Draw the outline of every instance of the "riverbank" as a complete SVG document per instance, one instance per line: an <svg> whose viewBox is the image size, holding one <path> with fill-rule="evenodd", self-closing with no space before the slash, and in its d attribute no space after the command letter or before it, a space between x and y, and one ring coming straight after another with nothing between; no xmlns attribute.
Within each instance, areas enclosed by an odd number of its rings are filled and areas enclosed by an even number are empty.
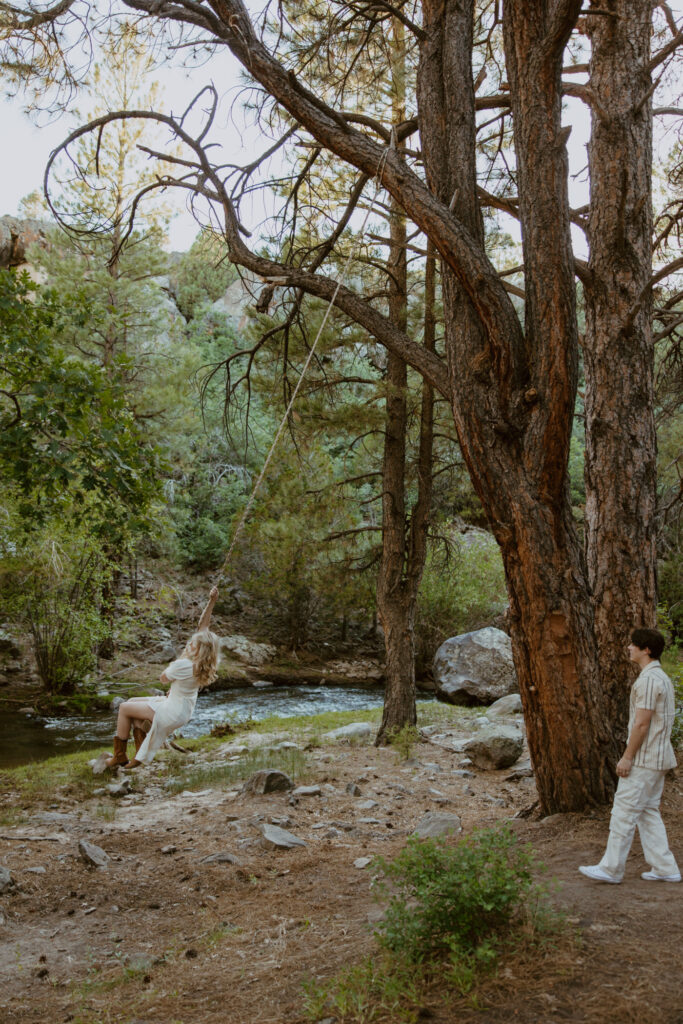
<svg viewBox="0 0 683 1024"><path fill-rule="evenodd" d="M523 841L529 841L559 883L552 900L568 917L569 929L556 943L530 956L519 950L476 990L477 1010L470 997L444 999L446 987L425 993L421 1016L438 1024L570 1021L604 1024L679 1022L681 952L671 938L678 932L682 887L649 885L640 879L641 851L634 850L622 888L594 885L577 874L576 865L597 860L607 830L607 809L588 815L557 815L542 821L515 817L534 803L536 786L528 769L476 770L454 748L476 729L481 712L433 703L419 708L421 736L403 760L395 749L375 748L371 741L380 711L306 717L283 722L271 719L228 736L192 741L188 758L168 751L144 773L129 774L117 797L107 789L113 780L92 774L85 753L2 773L0 860L13 879L0 898L0 966L5 980L0 1002L8 1018L23 1024L65 1020L88 1024L163 1024L300 1024L306 1020L304 981L329 978L374 951L373 926L381 912L371 895L372 856L394 857L426 813L457 815L466 836L479 827L508 821ZM245 793L242 782L263 766L284 771L304 791ZM663 808L673 849L681 850L681 783L668 782ZM83 841L99 846L108 858L101 869L86 864L78 850ZM290 849L274 847L264 835L269 824L284 829L296 842ZM364 725L347 741L327 734L351 718Z"/></svg>

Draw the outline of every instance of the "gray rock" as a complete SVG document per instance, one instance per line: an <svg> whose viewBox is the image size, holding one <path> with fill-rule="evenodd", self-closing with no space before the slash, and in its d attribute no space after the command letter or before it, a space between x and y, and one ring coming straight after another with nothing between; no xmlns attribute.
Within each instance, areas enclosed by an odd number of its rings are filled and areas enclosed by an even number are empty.
<svg viewBox="0 0 683 1024"><path fill-rule="evenodd" d="M176 648L170 644L167 643L162 646L159 656L160 660L166 662L171 662L177 659L177 655Z"/></svg>
<svg viewBox="0 0 683 1024"><path fill-rule="evenodd" d="M505 781L516 782L528 778L532 778L534 774L530 762L522 762L509 775L505 777Z"/></svg>
<svg viewBox="0 0 683 1024"><path fill-rule="evenodd" d="M351 782L346 785L345 791L347 794L358 797L362 795L361 789L355 782Z"/></svg>
<svg viewBox="0 0 683 1024"><path fill-rule="evenodd" d="M51 225L41 220L29 218L21 219L8 215L0 217L0 267L4 268L20 266L27 261L27 252L31 245L36 244L43 248L47 247L48 234Z"/></svg>
<svg viewBox="0 0 683 1024"><path fill-rule="evenodd" d="M523 746L523 737L520 729L513 725L493 724L481 730L475 737L467 742L465 749L468 756L477 767L486 770L506 768L515 763L522 754Z"/></svg>
<svg viewBox="0 0 683 1024"><path fill-rule="evenodd" d="M282 792L294 789L294 784L290 777L281 771L273 769L264 769L257 772L248 779L245 783L242 791L247 794L251 794L260 795L272 792Z"/></svg>
<svg viewBox="0 0 683 1024"><path fill-rule="evenodd" d="M461 819L458 815L439 812L429 812L419 821L412 835L422 838L432 838L449 834L458 833L462 831Z"/></svg>
<svg viewBox="0 0 683 1024"><path fill-rule="evenodd" d="M78 847L79 853L84 862L89 865L97 867L106 867L110 859L108 854L100 847L85 840L79 840Z"/></svg>
<svg viewBox="0 0 683 1024"><path fill-rule="evenodd" d="M314 786L299 786L292 791L292 797L313 796L320 796L322 791L320 786L312 785Z"/></svg>
<svg viewBox="0 0 683 1024"><path fill-rule="evenodd" d="M227 863L240 866L241 862L235 855L228 851L223 851L202 858L199 863L206 864L216 864Z"/></svg>
<svg viewBox="0 0 683 1024"><path fill-rule="evenodd" d="M372 799L369 799L358 802L356 806L357 809L366 811L371 810L379 806L378 802Z"/></svg>
<svg viewBox="0 0 683 1024"><path fill-rule="evenodd" d="M487 708L486 715L488 719L495 718L504 718L523 713L522 702L519 693L513 693L500 698Z"/></svg>
<svg viewBox="0 0 683 1024"><path fill-rule="evenodd" d="M125 697L118 696L113 698L110 704L110 709L117 712L120 705L125 702Z"/></svg>
<svg viewBox="0 0 683 1024"><path fill-rule="evenodd" d="M256 666L260 666L273 660L278 650L272 645L253 642L243 635L234 635L221 638L221 649L230 653L232 657L245 664Z"/></svg>
<svg viewBox="0 0 683 1024"><path fill-rule="evenodd" d="M464 778L475 778L475 773L467 769L461 769L453 769L452 774L457 777Z"/></svg>
<svg viewBox="0 0 683 1024"><path fill-rule="evenodd" d="M441 699L454 704L468 705L489 704L518 690L518 685L513 663L510 638L500 630L490 627L447 639L437 650L433 664L433 673L437 695Z"/></svg>
<svg viewBox="0 0 683 1024"><path fill-rule="evenodd" d="M358 869L363 869L367 867L371 862L373 858L367 857L359 857L354 862L354 867Z"/></svg>
<svg viewBox="0 0 683 1024"><path fill-rule="evenodd" d="M4 893L14 886L14 880L9 870L0 864L0 893Z"/></svg>
<svg viewBox="0 0 683 1024"><path fill-rule="evenodd" d="M324 734L324 738L328 740L349 739L368 739L373 733L373 729L370 723L362 722L350 723Z"/></svg>
<svg viewBox="0 0 683 1024"><path fill-rule="evenodd" d="M263 845L268 849L289 849L297 847L304 847L307 845L303 840L282 828L268 823L264 823L258 826L263 836Z"/></svg>
<svg viewBox="0 0 683 1024"><path fill-rule="evenodd" d="M89 761L89 764L92 768L93 774L96 775L103 774L107 769L107 759L111 756L108 752L104 752L96 758ZM104 789L93 795L99 795L99 792L105 792L105 790Z"/></svg>
<svg viewBox="0 0 683 1024"><path fill-rule="evenodd" d="M174 855L177 851L177 847L171 844L163 847L160 851L162 855Z"/></svg>
<svg viewBox="0 0 683 1024"><path fill-rule="evenodd" d="M130 792L130 781L128 778L124 778L119 782L110 784L106 786L107 793L113 797L122 797L128 795Z"/></svg>
<svg viewBox="0 0 683 1024"><path fill-rule="evenodd" d="M264 680L257 680L252 683L253 688L262 689L270 688L274 687L274 683L270 681Z"/></svg>
<svg viewBox="0 0 683 1024"><path fill-rule="evenodd" d="M24 869L29 873L38 874L46 874L46 870L44 866L35 866Z"/></svg>

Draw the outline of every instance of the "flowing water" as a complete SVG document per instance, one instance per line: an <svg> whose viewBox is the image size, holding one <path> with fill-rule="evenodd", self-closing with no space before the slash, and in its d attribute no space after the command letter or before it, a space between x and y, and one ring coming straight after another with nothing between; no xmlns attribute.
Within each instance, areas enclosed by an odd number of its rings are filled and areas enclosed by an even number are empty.
<svg viewBox="0 0 683 1024"><path fill-rule="evenodd" d="M287 717L332 711L368 709L382 706L384 690L377 688L297 685L262 688L248 688L211 692L200 695L193 719L182 731L184 738L208 734L213 726L226 720L242 721L250 718L258 720L273 715ZM54 717L34 717L23 714L7 712L0 716L0 768L24 764L61 754L90 749L110 749L115 722L115 712L94 713Z"/></svg>

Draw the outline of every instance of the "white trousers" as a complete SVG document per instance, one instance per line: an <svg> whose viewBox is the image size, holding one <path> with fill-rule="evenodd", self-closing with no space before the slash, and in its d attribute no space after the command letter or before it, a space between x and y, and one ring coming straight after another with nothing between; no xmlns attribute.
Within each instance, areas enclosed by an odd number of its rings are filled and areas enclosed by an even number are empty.
<svg viewBox="0 0 683 1024"><path fill-rule="evenodd" d="M637 825L645 858L653 871L660 875L674 875L678 873L677 863L669 848L666 830L659 811L659 807L664 784L665 772L633 765L628 777L620 777L611 813L610 831L606 849L599 866L620 881L624 873L627 858Z"/></svg>

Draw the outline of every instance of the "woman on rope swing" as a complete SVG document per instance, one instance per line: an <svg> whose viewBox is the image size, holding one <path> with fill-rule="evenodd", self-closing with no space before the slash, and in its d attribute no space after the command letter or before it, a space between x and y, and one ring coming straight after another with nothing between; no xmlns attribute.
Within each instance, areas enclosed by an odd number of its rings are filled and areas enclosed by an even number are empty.
<svg viewBox="0 0 683 1024"><path fill-rule="evenodd" d="M220 652L220 639L209 629L213 608L218 596L217 587L210 590L209 600L200 618L197 630L187 643L180 658L172 662L159 677L162 684L171 684L166 696L154 696L128 700L119 705L113 756L106 761L106 766L111 769L118 767L133 768L149 764L174 732L189 722L193 714L199 690L209 685L216 678ZM128 760L127 746L132 725L136 750L134 759Z"/></svg>

